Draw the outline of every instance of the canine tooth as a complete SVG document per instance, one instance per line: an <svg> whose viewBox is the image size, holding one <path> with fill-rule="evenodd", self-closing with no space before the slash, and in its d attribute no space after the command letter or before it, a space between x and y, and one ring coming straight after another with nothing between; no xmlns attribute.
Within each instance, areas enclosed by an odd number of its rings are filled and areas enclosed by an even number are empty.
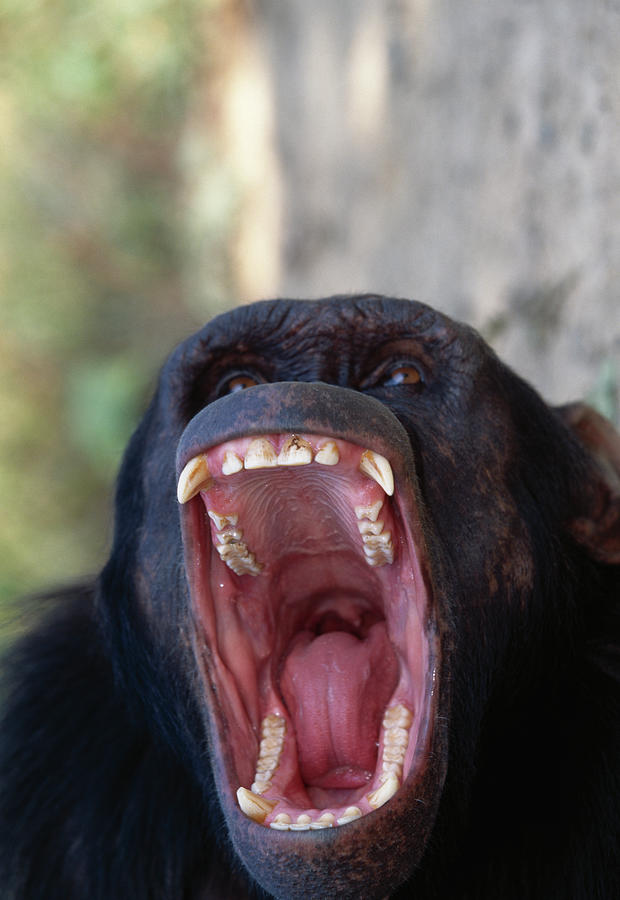
<svg viewBox="0 0 620 900"><path fill-rule="evenodd" d="M358 529L361 535L379 535L382 531L385 523L381 520L373 522L367 519L362 520L358 521Z"/></svg>
<svg viewBox="0 0 620 900"><path fill-rule="evenodd" d="M223 531L227 528L234 528L238 522L238 514L226 515L220 514L212 510L207 510L209 516L213 521L216 527L217 531Z"/></svg>
<svg viewBox="0 0 620 900"><path fill-rule="evenodd" d="M324 828L333 827L336 821L335 816L331 813L323 813L319 818L310 824L310 828L316 830L322 829Z"/></svg>
<svg viewBox="0 0 620 900"><path fill-rule="evenodd" d="M244 465L244 469L254 469L277 466L277 459L273 445L267 440L263 438L258 438L251 441L246 451Z"/></svg>
<svg viewBox="0 0 620 900"><path fill-rule="evenodd" d="M312 462L312 446L305 440L295 435L291 435L283 445L277 458L277 464L281 466L291 466L306 465Z"/></svg>
<svg viewBox="0 0 620 900"><path fill-rule="evenodd" d="M225 453L222 465L222 475L230 475L242 470L244 466L243 462L237 454L233 451L230 450Z"/></svg>
<svg viewBox="0 0 620 900"><path fill-rule="evenodd" d="M383 501L378 499L375 503L367 506L358 506L354 507L355 515L358 520L368 519L374 523L377 519L379 514L383 506Z"/></svg>
<svg viewBox="0 0 620 900"><path fill-rule="evenodd" d="M237 797L240 808L245 815L258 823L262 823L268 814L272 811L276 804L269 801L255 794L251 791L243 787L239 787L237 791Z"/></svg>
<svg viewBox="0 0 620 900"><path fill-rule="evenodd" d="M179 477L177 488L177 499L180 504L184 504L194 497L202 490L208 490L212 484L212 480L208 465L206 454L200 454L190 460L184 467Z"/></svg>
<svg viewBox="0 0 620 900"><path fill-rule="evenodd" d="M398 790L400 786L399 780L396 775L391 774L379 788L367 795L367 799L369 804L373 809L377 809L388 801Z"/></svg>
<svg viewBox="0 0 620 900"><path fill-rule="evenodd" d="M341 825L350 823L356 819L360 818L362 814L360 808L353 806L346 809L341 817L337 819L337 824Z"/></svg>
<svg viewBox="0 0 620 900"><path fill-rule="evenodd" d="M362 454L359 466L360 471L367 475L380 485L389 497L394 493L394 480L391 465L387 459L371 450L365 450Z"/></svg>
<svg viewBox="0 0 620 900"><path fill-rule="evenodd" d="M320 447L315 456L315 462L324 465L332 466L337 464L340 458L337 446L334 441L328 441Z"/></svg>

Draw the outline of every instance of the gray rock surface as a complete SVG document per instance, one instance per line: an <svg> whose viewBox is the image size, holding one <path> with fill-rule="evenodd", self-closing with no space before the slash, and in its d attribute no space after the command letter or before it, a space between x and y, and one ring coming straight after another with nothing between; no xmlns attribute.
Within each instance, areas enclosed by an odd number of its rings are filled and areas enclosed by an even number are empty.
<svg viewBox="0 0 620 900"><path fill-rule="evenodd" d="M555 403L587 395L617 418L620 374L620 3L615 0L496 0L395 0L391 2L315 0L257 0L252 9L261 82L268 93L269 122L259 127L272 155L261 206L253 225L268 266L266 280L246 274L245 289L300 297L370 289L421 299L479 327L500 353Z"/></svg>

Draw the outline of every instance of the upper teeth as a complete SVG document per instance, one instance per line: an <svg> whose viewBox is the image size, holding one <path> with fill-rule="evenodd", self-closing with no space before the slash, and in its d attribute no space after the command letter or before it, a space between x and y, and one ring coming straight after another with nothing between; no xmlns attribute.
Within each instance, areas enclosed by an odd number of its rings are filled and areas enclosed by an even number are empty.
<svg viewBox="0 0 620 900"><path fill-rule="evenodd" d="M245 442L241 441L225 449L220 466L222 476L229 476L241 471L265 468L305 466L314 462L326 466L336 466L340 461L340 452L335 440L314 439L316 448L305 438L292 434L284 440L278 453L271 441L265 437L257 437ZM237 575L258 575L263 568L243 539L243 531L237 527L238 517L234 514L224 515L209 508L208 513L215 525L214 545L223 562ZM390 531L384 531L384 520L377 520L384 502L380 499L354 508L366 562L374 568L393 563L394 549ZM213 485L214 479L211 469L217 469L217 461L210 468L206 452L189 459L178 480L177 494L179 503L184 504L201 492L209 491ZM360 453L358 471L375 481L389 496L394 493L394 479L390 463L381 455L367 448ZM245 445L245 454L241 449Z"/></svg>
<svg viewBox="0 0 620 900"><path fill-rule="evenodd" d="M212 485L212 480L209 469L206 455L200 454L189 461L185 466L178 480L177 493L178 502L184 504L202 490L206 490Z"/></svg>
<svg viewBox="0 0 620 900"><path fill-rule="evenodd" d="M221 473L225 476L235 474L243 468L247 470L285 466L298 466L307 465L313 462L328 466L335 466L340 460L337 444L332 440L328 440L320 445L315 452L308 441L296 435L291 435L282 446L278 454L272 444L267 438L255 438L248 444L243 460L239 454L230 449L225 452L221 467ZM206 455L202 453L190 459L183 469L178 481L177 491L178 503L185 504L200 492L208 490L213 482ZM359 470L380 485L390 497L394 491L394 479L391 466L388 460L379 454L367 449L362 452L359 464Z"/></svg>
<svg viewBox="0 0 620 900"><path fill-rule="evenodd" d="M375 480L384 490L390 497L394 492L394 480L391 466L387 459L371 450L365 450L362 454L359 467L362 472Z"/></svg>

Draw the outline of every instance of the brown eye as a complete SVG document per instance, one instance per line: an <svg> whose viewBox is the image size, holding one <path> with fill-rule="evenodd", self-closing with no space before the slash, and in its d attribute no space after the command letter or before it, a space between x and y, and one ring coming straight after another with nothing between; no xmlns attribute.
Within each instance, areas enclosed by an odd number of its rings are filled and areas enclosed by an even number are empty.
<svg viewBox="0 0 620 900"><path fill-rule="evenodd" d="M233 393L244 390L253 386L255 386L260 382L248 375L239 375L229 380L226 386L226 393Z"/></svg>
<svg viewBox="0 0 620 900"><path fill-rule="evenodd" d="M383 382L384 386L394 386L406 384L411 385L421 382L421 377L420 373L416 367L409 365L403 365L391 370Z"/></svg>

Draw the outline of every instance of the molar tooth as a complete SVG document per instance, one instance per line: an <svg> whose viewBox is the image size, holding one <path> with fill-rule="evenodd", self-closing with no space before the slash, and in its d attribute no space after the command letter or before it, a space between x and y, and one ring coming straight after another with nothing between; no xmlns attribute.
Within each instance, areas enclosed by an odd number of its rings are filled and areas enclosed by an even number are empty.
<svg viewBox="0 0 620 900"><path fill-rule="evenodd" d="M212 484L212 480L208 465L206 454L200 454L190 460L184 467L179 477L177 488L177 498L179 503L184 504L194 497L202 490L208 490Z"/></svg>
<svg viewBox="0 0 620 900"><path fill-rule="evenodd" d="M238 515L236 514L226 515L218 513L213 510L207 510L209 516L215 524L217 531L223 531L227 528L234 528L238 522Z"/></svg>
<svg viewBox="0 0 620 900"><path fill-rule="evenodd" d="M401 764L404 762L405 748L393 747L385 746L382 759L387 762L393 762Z"/></svg>
<svg viewBox="0 0 620 900"><path fill-rule="evenodd" d="M255 780L251 787L252 792L258 795L260 795L264 792L271 787L271 781L261 781ZM256 775L255 778L259 778Z"/></svg>
<svg viewBox="0 0 620 900"><path fill-rule="evenodd" d="M341 817L337 819L337 824L340 825L347 824L361 817L362 814L360 809L355 806L351 806L346 809Z"/></svg>
<svg viewBox="0 0 620 900"><path fill-rule="evenodd" d="M263 737L260 744L261 752L268 752L272 750L281 750L283 739L281 734L276 735L270 735Z"/></svg>
<svg viewBox="0 0 620 900"><path fill-rule="evenodd" d="M246 575L258 576L262 570L262 565L255 562L254 554L250 554L251 558L232 559L226 561L226 565L238 576Z"/></svg>
<svg viewBox="0 0 620 900"><path fill-rule="evenodd" d="M366 548L370 550L375 549L379 549L383 550L388 549L392 546L391 539L391 533L386 531L378 534L362 534L362 541Z"/></svg>
<svg viewBox="0 0 620 900"><path fill-rule="evenodd" d="M222 544L239 543L243 536L243 531L239 529L231 529L215 533L218 543Z"/></svg>
<svg viewBox="0 0 620 900"><path fill-rule="evenodd" d="M280 466L291 466L306 465L312 462L312 448L308 441L293 434L283 445L277 458L277 464Z"/></svg>
<svg viewBox="0 0 620 900"><path fill-rule="evenodd" d="M359 466L360 471L367 475L380 485L389 497L394 493L394 480L391 465L387 459L371 450L365 450L362 454Z"/></svg>
<svg viewBox="0 0 620 900"><path fill-rule="evenodd" d="M386 730L384 737L384 743L393 746L407 747L409 740L409 733L407 729L396 726L393 726Z"/></svg>
<svg viewBox="0 0 620 900"><path fill-rule="evenodd" d="M391 774L375 791L369 793L366 798L369 804L373 809L377 809L388 801L398 790L400 786L399 780L395 774Z"/></svg>
<svg viewBox="0 0 620 900"><path fill-rule="evenodd" d="M237 791L237 799L242 812L249 818L261 824L271 811L272 811L276 804L269 801L255 794L251 791L243 787L239 787Z"/></svg>
<svg viewBox="0 0 620 900"><path fill-rule="evenodd" d="M231 450L227 450L222 463L222 474L227 476L235 473L243 469L244 465L243 462L237 454Z"/></svg>
<svg viewBox="0 0 620 900"><path fill-rule="evenodd" d="M362 520L358 521L358 529L361 535L377 535L381 534L385 523L381 520L373 522L367 519Z"/></svg>
<svg viewBox="0 0 620 900"><path fill-rule="evenodd" d="M269 714L263 719L261 724L262 728L262 734L264 737L271 736L273 729L278 733L280 732L284 733L286 729L286 719L282 716L274 714Z"/></svg>
<svg viewBox="0 0 620 900"><path fill-rule="evenodd" d="M390 762L386 762L384 761L382 765L382 773L378 781L382 784L393 774L400 779L402 777L403 767L402 763Z"/></svg>
<svg viewBox="0 0 620 900"><path fill-rule="evenodd" d="M254 469L277 466L277 459L273 445L266 438L256 438L249 444L245 454L244 469Z"/></svg>
<svg viewBox="0 0 620 900"><path fill-rule="evenodd" d="M255 782L263 785L267 783L271 777L272 772L268 771L262 772L255 772Z"/></svg>
<svg viewBox="0 0 620 900"><path fill-rule="evenodd" d="M315 456L315 462L324 465L332 466L337 464L340 458L338 448L334 441L328 441L319 448Z"/></svg>
<svg viewBox="0 0 620 900"><path fill-rule="evenodd" d="M383 722L383 727L387 729L393 727L398 727L408 729L413 721L413 715L409 709L402 704L398 704L389 708L385 712Z"/></svg>
<svg viewBox="0 0 620 900"><path fill-rule="evenodd" d="M354 507L355 515L358 520L368 519L372 522L376 521L383 506L383 501L378 499L375 503L367 506L358 506Z"/></svg>

